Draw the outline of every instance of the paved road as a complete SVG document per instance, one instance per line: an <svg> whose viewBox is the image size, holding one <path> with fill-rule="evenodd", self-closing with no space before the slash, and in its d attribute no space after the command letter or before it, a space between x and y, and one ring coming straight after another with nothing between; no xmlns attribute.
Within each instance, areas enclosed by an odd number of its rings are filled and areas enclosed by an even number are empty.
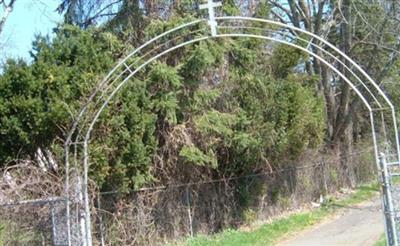
<svg viewBox="0 0 400 246"><path fill-rule="evenodd" d="M354 207L345 209L343 212L331 220L323 223L310 230L304 232L280 244L280 246L312 246L314 245L323 246L327 245L334 246L364 246L373 245L377 241L384 231L383 218L381 211L379 197L377 197L372 200Z"/></svg>

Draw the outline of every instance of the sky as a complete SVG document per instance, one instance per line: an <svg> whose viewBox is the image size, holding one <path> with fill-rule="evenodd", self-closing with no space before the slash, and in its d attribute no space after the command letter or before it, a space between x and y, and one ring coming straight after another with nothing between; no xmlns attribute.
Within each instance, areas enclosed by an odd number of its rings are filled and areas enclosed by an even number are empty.
<svg viewBox="0 0 400 246"><path fill-rule="evenodd" d="M29 52L32 47L32 42L36 34L51 35L52 29L58 25L56 24L62 22L62 18L55 10L60 2L60 0L17 0L14 7L13 11L10 15L5 25L4 30L0 37L0 41L5 44L5 49L0 51L0 55L3 59L7 57L21 58L25 58L26 60L30 60Z"/></svg>

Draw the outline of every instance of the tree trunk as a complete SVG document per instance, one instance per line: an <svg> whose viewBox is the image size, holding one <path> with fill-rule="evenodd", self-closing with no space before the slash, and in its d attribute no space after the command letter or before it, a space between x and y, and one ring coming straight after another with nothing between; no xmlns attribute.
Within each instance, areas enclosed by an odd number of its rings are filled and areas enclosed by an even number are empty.
<svg viewBox="0 0 400 246"><path fill-rule="evenodd" d="M333 144L338 144L340 147L340 161L344 176L347 180L348 185L355 187L355 181L352 162L352 143L353 141L352 122L349 118L351 113L349 109L350 91L350 86L343 80L341 80L339 104L336 116L335 129ZM349 55L351 48L352 32L352 28L351 7L350 9L351 0L343 0L342 7L343 20L341 26L341 31L342 51ZM342 66L342 73L347 77L351 77L351 74ZM345 59L344 63L347 67L351 67L351 64Z"/></svg>

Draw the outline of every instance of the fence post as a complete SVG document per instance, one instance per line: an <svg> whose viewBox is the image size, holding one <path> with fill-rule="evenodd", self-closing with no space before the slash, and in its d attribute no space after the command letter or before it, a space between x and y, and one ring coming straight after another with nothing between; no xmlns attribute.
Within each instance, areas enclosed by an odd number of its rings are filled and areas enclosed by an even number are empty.
<svg viewBox="0 0 400 246"><path fill-rule="evenodd" d="M55 218L54 205L51 201L50 205L51 213L52 230L52 243L53 245L57 245L57 242L56 237L57 239L56 230L56 223Z"/></svg>
<svg viewBox="0 0 400 246"><path fill-rule="evenodd" d="M379 162L381 170L382 190L383 195L382 198L384 213L385 225L385 229L387 244L391 246L397 246L398 244L396 232L395 223L394 213L395 213L392 201L392 195L390 178L385 156L382 152L379 158Z"/></svg>
<svg viewBox="0 0 400 246"><path fill-rule="evenodd" d="M326 165L325 159L326 158L322 157L321 162L321 167L323 182L324 196L325 196L329 193L327 181L326 172L326 168L327 170Z"/></svg>
<svg viewBox="0 0 400 246"><path fill-rule="evenodd" d="M188 219L189 227L190 237L193 237L193 228L192 217L190 201L190 195L189 186L186 186L185 192L186 196L187 211L188 215Z"/></svg>
<svg viewBox="0 0 400 246"><path fill-rule="evenodd" d="M104 236L104 231L102 230L104 230L102 217L101 212L101 207L100 198L101 194L102 193L98 192L97 199L97 206L99 222L100 225L99 226L101 241L101 245L103 246L105 245Z"/></svg>

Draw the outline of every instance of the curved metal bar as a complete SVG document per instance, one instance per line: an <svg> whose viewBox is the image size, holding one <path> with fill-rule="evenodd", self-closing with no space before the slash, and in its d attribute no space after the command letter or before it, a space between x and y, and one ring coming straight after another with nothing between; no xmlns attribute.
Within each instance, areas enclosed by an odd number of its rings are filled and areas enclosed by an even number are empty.
<svg viewBox="0 0 400 246"><path fill-rule="evenodd" d="M368 87L354 71L333 54L319 46L313 43L310 43L310 46L316 48L325 54L326 54L335 60L354 76L366 90L370 94L372 98L377 104L379 108L383 108L379 101ZM310 42L310 40L307 40L300 37L294 37L289 33L271 29L265 28L257 28L242 26L224 26L221 28L241 29L247 29L254 30L252 29L260 30L268 32L278 33L284 37L288 37L296 40L300 40L304 42ZM129 68L131 68L141 60L148 55L165 45L171 42L168 39L168 41L158 46L137 59L134 63L128 65ZM111 87L116 81L128 68L123 71L119 76L110 83L109 83L105 89L101 94L100 98L97 99L94 106L98 104L103 97ZM198 31L191 32L186 35L188 35L204 30L196 30Z"/></svg>
<svg viewBox="0 0 400 246"><path fill-rule="evenodd" d="M112 92L106 100L98 110L91 122L88 129L84 140L87 141L89 140L91 131L92 131L94 125L102 112L109 102L125 83L133 76L139 71L150 63L164 55L172 51L187 45L198 42L204 40L214 38L210 36L205 36L207 37L203 37L188 41L170 48L166 50L151 58L141 65L136 69L119 84ZM334 71L337 74L352 88L361 99L364 104L371 113L372 109L369 103L362 94L352 83L347 77L331 64L323 58L312 52L302 47L292 43L285 41L263 36L258 35L242 34L218 34L214 37L249 37L267 40L285 44L299 49L311 55L319 60Z"/></svg>
<svg viewBox="0 0 400 246"><path fill-rule="evenodd" d="M125 72L129 72L131 68L142 60L147 56L161 48L163 46L168 44L173 41L178 39L179 38L184 37L182 36L177 36L177 37L169 40L161 44L147 52L140 57L132 63L127 66L126 69L121 72L115 77L113 79L110 83L109 80L104 80L102 81L105 83L101 83L96 89L96 92L92 94L95 96L99 92L101 88L105 87L101 92L100 96L94 102L94 97L89 100L93 106L94 107L95 107L99 104L101 99L105 96L107 92L122 76ZM79 140L81 131L78 129L76 129L77 133L74 139L75 144ZM204 29L200 29L195 31L187 33L188 36L197 32L204 31ZM86 116L83 120L79 120L82 125L86 125L85 124L88 119ZM126 62L122 63L126 65Z"/></svg>
<svg viewBox="0 0 400 246"><path fill-rule="evenodd" d="M88 101L82 108L78 114L76 119L74 121L70 131L66 139L64 146L68 146L71 142L72 135L73 135L77 126L77 125L93 99L97 93L113 74L116 70L122 66L128 59L138 53L144 48L148 46L159 39L169 34L185 28L186 27L194 25L198 23L206 21L205 19L198 19L171 29L151 39L127 55L126 57L119 61L119 62L105 77L99 84L96 88L94 92L90 95ZM68 162L68 158L66 162L67 164Z"/></svg>
<svg viewBox="0 0 400 246"><path fill-rule="evenodd" d="M330 43L326 40L317 35L305 30L279 22L275 21L257 18L250 17L230 16L225 16L223 17L216 17L217 20L236 20L249 21L253 22L253 21L271 24L277 26L279 26L285 28L305 34L306 34L320 41L324 44L331 48L343 57L348 61L369 80L379 93L385 100L389 107L394 108L393 104L391 102L385 94L381 89L375 82L358 64L342 51Z"/></svg>
<svg viewBox="0 0 400 246"><path fill-rule="evenodd" d="M315 47L320 50L324 53L327 54L333 58L337 61L349 71L363 86L372 97L374 100L378 105L378 107L382 108L382 107L379 101L374 95L369 88L356 74L339 59L336 57L331 53L323 49L319 46L312 43L309 43L314 47ZM295 37L299 40L300 40L307 42L311 42L308 40L306 40L299 37ZM263 22L271 23L272 21L263 20ZM246 19L247 20L249 18L239 17L242 21L242 19ZM233 26L230 28L239 28L234 26ZM306 32L300 29L298 30L301 30L302 32ZM284 35L289 35L286 33L284 33ZM134 52L130 54L133 55L131 54L136 53ZM282 23L277 22L280 24ZM106 91L108 89L107 87ZM226 18L228 17L223 17ZM280 31L275 31L278 32ZM142 56L143 57L146 55Z"/></svg>
<svg viewBox="0 0 400 246"><path fill-rule="evenodd" d="M379 109L383 108L381 104L368 87L359 77L354 71L333 54L319 46L313 43L310 43L310 46L316 48L325 54L326 54L335 60L354 76L356 80L360 82L360 83L367 91L371 96L374 101L378 104ZM310 40L302 39L304 38L294 36L289 33L281 31L265 28L258 28L243 26L222 26L222 28L226 29L230 28L231 29L246 29L263 31L276 33L281 35L284 37L288 37L294 40L300 40L304 42L310 42ZM171 42L169 39L168 41L158 46L137 59L134 63L128 65L130 69L141 60L148 55L149 55L154 51ZM111 83L107 85L104 92L102 92L100 98L97 99L94 106L96 106L100 101L106 93L116 81L115 78ZM186 35L192 34L196 32L203 31L198 29L197 31L191 32ZM120 78L120 75L128 70L124 70L124 72L120 73L117 78Z"/></svg>
<svg viewBox="0 0 400 246"><path fill-rule="evenodd" d="M368 87L355 72L342 61L340 59L330 52L324 49L320 46L313 43L308 40L304 39L300 37L293 37L290 33L286 33L270 29L260 28L254 28L261 31L274 31L274 33L278 33L296 40L300 40L305 42L309 42L312 47L316 48L325 54L326 54L332 58L339 63L339 64L353 75L367 91L378 105L379 108L383 108L383 107L379 101ZM227 28L238 29L254 29L253 27L239 26L241 27L231 26L222 26L218 26L219 29L223 28L223 29Z"/></svg>
<svg viewBox="0 0 400 246"><path fill-rule="evenodd" d="M168 53L181 47L212 38L231 37L246 37L262 39L276 42L288 45L299 49L314 57L323 63L343 79L355 92L360 98L369 111L371 116L371 123L374 128L374 122L370 103L354 84L342 73L329 62L317 54L303 47L286 41L260 35L236 33L228 33L226 34L218 34L213 37L207 36L201 37L188 41L182 43L165 50L147 60L133 71L116 86L102 104L96 111L87 129L84 139L83 151L84 151L83 161L84 177L83 183L84 201L85 212L87 213L87 218L85 226L86 232L90 232L90 213L88 193L89 143L90 136L95 124L103 111L110 101L128 80L147 65L155 60ZM72 128L67 137L64 148L66 171L66 184L65 193L69 198L69 147L71 144L71 140L74 133L83 116L96 95L112 76L117 69L121 67L129 58L138 53L144 48L148 46L157 40L167 35L184 28L207 20L202 19L187 23L172 29L150 40L135 50L119 62L108 74L96 89L94 93L90 96L88 101L79 113L73 124ZM392 110L392 116L394 124L394 129L396 137L397 153L399 157L399 142L397 136L397 132L396 117L393 105L376 83L372 79L361 67L340 50L325 40L318 36L307 31L278 22L256 18L244 17L216 17L217 20L227 20L256 21L270 24L296 31L306 34L320 41L335 51L354 66L373 86L383 98ZM379 101L372 92L354 72L352 73L363 86L373 97L374 101ZM90 233L86 233L86 238L87 242L91 242L91 237ZM338 58L329 52L325 51L323 52L338 60ZM68 225L68 239L70 244L70 228ZM67 206L67 215L69 221L69 206ZM318 49L323 50L322 46L315 45ZM375 131L373 132L374 141L376 141ZM377 148L375 143L375 153L377 153ZM353 70L346 66L349 71Z"/></svg>
<svg viewBox="0 0 400 246"><path fill-rule="evenodd" d="M182 36L178 36L177 38L171 39L157 46L144 54L132 63L127 65L126 69L124 70L115 78L109 83L104 83L103 86L107 85L106 86L97 100L95 101L93 106L97 106L100 101L106 94L108 91L114 84L116 82L120 79L125 72L129 72L131 68L132 68L147 56L151 55L154 52L166 45L174 41L179 38L184 37ZM195 31L187 33L186 35L191 35L198 32L204 31L204 29L200 29ZM126 64L125 62L121 64ZM83 124L85 123L84 121Z"/></svg>
<svg viewBox="0 0 400 246"><path fill-rule="evenodd" d="M64 160L66 176L65 179L65 187L64 192L66 197L66 201L67 231L67 239L68 245L71 245L70 215L69 194L70 185L69 184L69 146L71 145L71 141L72 137L76 130L81 118L82 118L91 102L95 96L102 86L123 63L131 57L136 54L142 49L156 41L161 38L169 34L189 26L205 21L205 19L199 19L184 24L171 29L151 39L136 49L119 62L105 77L94 92L89 96L88 101L82 108L73 122L71 129L68 134L66 140L64 144Z"/></svg>

